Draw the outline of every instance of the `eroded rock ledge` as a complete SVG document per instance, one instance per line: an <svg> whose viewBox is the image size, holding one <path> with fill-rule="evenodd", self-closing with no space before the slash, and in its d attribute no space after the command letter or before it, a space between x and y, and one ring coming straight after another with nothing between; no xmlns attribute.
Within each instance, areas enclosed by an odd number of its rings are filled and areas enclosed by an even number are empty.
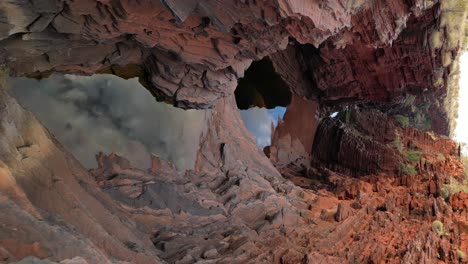
<svg viewBox="0 0 468 264"><path fill-rule="evenodd" d="M175 172L173 165L156 157L150 170L139 170L117 155L98 155L99 168L87 172L30 113L24 110L4 91L0 91L0 206L5 214L0 214L0 262L18 261L28 256L64 263L71 259L91 263L129 262L134 263L410 263L460 263L464 261L462 253L468 251L467 195L449 186L454 181L462 181L464 174L455 142L432 133L399 126L393 115L408 111L402 106L408 95L417 96L418 103L433 102L423 111L432 118L431 128L440 134L448 134L449 126L442 100L447 91L447 80L460 47L447 40L439 2L417 0L329 1L184 1L176 0L154 1L85 0L81 1L28 0L0 2L0 58L2 65L14 76L46 77L51 71L81 74L112 73L126 78L137 77L158 99L169 101L182 108L214 108L197 157L196 167L182 175ZM240 119L234 96L237 81L253 61L266 57L291 91L291 103L284 121L276 130L267 158L257 147ZM324 117L336 109L342 113L336 118ZM439 42L434 41L434 31L438 32Z"/></svg>
<svg viewBox="0 0 468 264"><path fill-rule="evenodd" d="M1 4L0 9L4 14L0 31L2 52L1 60L10 70L13 75L40 75L50 70L86 74L97 72L111 72L116 74L140 76L143 83L161 99L175 102L179 107L214 107L217 100L232 94L239 79L252 61L285 49L292 38L300 44L284 54L272 55L273 61L295 94L303 96L319 96L323 101L343 102L369 100L391 100L397 95L412 90L436 90L440 77L448 75L442 64L442 54L455 53L458 48L446 45L430 46L430 33L439 27L440 4L420 0L409 2L401 0L355 1L225 1L221 3L217 1L102 1L90 0L82 1L9 1ZM123 71L112 67L138 65Z"/></svg>

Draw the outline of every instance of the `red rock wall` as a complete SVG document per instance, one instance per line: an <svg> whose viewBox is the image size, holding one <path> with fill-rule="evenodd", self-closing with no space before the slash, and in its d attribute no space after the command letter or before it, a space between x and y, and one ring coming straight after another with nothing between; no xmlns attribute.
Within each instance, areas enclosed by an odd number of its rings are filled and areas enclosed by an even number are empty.
<svg viewBox="0 0 468 264"><path fill-rule="evenodd" d="M306 151L312 143L313 166L300 171L287 166L278 171L256 146L252 137L242 124L233 96L237 81L252 61L269 55L276 70L294 94L316 101L324 108L359 102L389 102L408 92L418 94L426 89L437 99L445 94L446 84L435 85L434 81L449 74L449 67L442 67L442 51L455 55L457 50L434 49L429 42L430 31L439 27L439 3L428 8L423 0L329 1L282 0L278 1L151 1L85 0L81 1L34 0L0 2L0 61L14 75L47 76L49 70L85 74L105 72L139 77L156 96L186 108L215 108L198 154L196 169L179 176L169 163L153 157L153 167L146 171L136 169L116 155L98 155L99 168L87 173L34 118L2 92L0 100L1 130L0 207L4 213L0 214L0 262L16 261L28 255L58 261L79 256L90 263L130 262L135 263L194 263L198 261L233 263L462 263L457 250L467 251L466 195L454 192L445 200L441 195L442 188L451 178L462 179L463 173L454 142L425 132L399 128L393 120L374 110L353 111L346 125L325 118L314 133L315 123L309 123L311 114L317 106L305 100L293 103L277 135L293 135ZM434 107L430 112L439 118L434 126L440 134L447 131L443 110ZM419 162L408 160L404 151L421 150ZM402 173L401 164L414 166L416 173ZM443 230L434 230L434 220L444 223ZM398 137L403 147L401 151L393 143Z"/></svg>
<svg viewBox="0 0 468 264"><path fill-rule="evenodd" d="M3 26L0 30L2 53L0 60L16 76L51 70L87 74L104 70L113 65L140 64L144 71L142 81L161 99L177 102L180 107L213 107L216 101L232 94L239 78L252 61L286 48L290 37L302 44L311 44L319 48L319 52L286 50L286 55L272 55L273 60L277 56L276 68L291 83L292 91L301 96L317 94L314 87L323 92L320 97L338 102L349 100L389 100L392 96L416 86L422 88L432 88L431 77L441 65L441 58L426 46L431 28L437 27L438 3L429 8L424 1L380 0L371 2L357 1L344 4L337 0L319 1L218 1L157 1L101 1L93 0L66 2L58 0L44 1L35 0L27 3L3 3L0 8L3 12L22 15L2 17ZM307 68L307 79L302 80L291 71L300 68ZM308 91L310 81L314 91Z"/></svg>
<svg viewBox="0 0 468 264"><path fill-rule="evenodd" d="M318 119L319 113L319 109L318 102L309 100L296 96L294 96L291 103L288 107L283 119L274 130L272 134L272 140L270 148L271 152L270 157L276 167L282 167L292 163L298 166L308 166L311 160L312 146L319 121Z"/></svg>

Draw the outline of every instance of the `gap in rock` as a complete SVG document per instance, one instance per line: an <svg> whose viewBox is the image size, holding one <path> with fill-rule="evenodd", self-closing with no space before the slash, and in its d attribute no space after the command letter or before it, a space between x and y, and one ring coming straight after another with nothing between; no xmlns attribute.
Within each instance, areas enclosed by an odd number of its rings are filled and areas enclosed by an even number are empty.
<svg viewBox="0 0 468 264"><path fill-rule="evenodd" d="M268 57L266 57L259 61L254 61L245 73L244 78L241 78L235 91L235 95L238 108L242 110L248 109L256 106L271 109L280 106L285 107L290 104L292 95L288 86L282 79L280 75L276 73L272 63Z"/></svg>
<svg viewBox="0 0 468 264"><path fill-rule="evenodd" d="M254 137L258 146L262 149L267 146L271 145L271 140L273 127L277 127L280 120L282 120L287 108L279 106L272 109L269 109L256 107L245 110L240 110L241 117L246 127L249 131Z"/></svg>
<svg viewBox="0 0 468 264"><path fill-rule="evenodd" d="M262 149L271 144L272 130L278 125L278 121L282 119L286 111L286 107L291 103L292 95L289 87L275 70L271 61L268 57L258 61L254 61L245 73L244 77L239 80L235 93L236 102L242 118L246 127L254 137L258 146Z"/></svg>
<svg viewBox="0 0 468 264"><path fill-rule="evenodd" d="M211 111L207 110L183 110L161 102L157 102L151 94L139 83L137 78L126 80L116 76L104 74L90 76L58 75L54 74L48 78L40 80L25 78L14 78L10 80L11 92L21 105L32 112L67 149L87 168L94 168L97 164L94 156L100 152L108 154L113 152L129 160L132 165L145 170L150 167L151 153L174 163L180 172L194 167L197 152L199 148L200 138L205 128Z"/></svg>

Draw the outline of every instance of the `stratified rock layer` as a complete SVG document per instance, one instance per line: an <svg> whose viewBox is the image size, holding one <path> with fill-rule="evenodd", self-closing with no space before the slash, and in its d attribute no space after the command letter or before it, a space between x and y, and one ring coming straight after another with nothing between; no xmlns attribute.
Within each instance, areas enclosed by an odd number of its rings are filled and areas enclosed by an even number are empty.
<svg viewBox="0 0 468 264"><path fill-rule="evenodd" d="M407 92L418 93L428 90L442 95L447 91L440 79L449 75L450 67L443 60L443 55L450 54L455 57L458 47L439 45L432 47L429 39L432 31L439 28L440 4L420 0L407 2L403 0L351 1L346 2L337 0L319 1L286 0L276 1L158 1L147 0L133 1L106 1L88 0L75 2L56 0L43 1L33 0L0 3L0 11L9 15L0 16L1 26L0 31L1 63L7 66L14 75L46 76L49 70L85 74L100 72L114 73L126 77L139 76L141 81L160 99L173 102L180 107L191 108L214 107L218 99L231 96L239 79L252 61L270 55L272 63L295 95L317 97L324 102L339 104L360 101L390 101ZM441 117L434 126L440 133L447 133L448 125ZM294 46L279 54L274 53L286 49L289 43ZM444 111L435 107L432 112Z"/></svg>
<svg viewBox="0 0 468 264"><path fill-rule="evenodd" d="M85 261L89 263L131 262L140 263L460 263L468 249L466 195L462 192L447 192L447 185L464 178L456 144L448 139L410 128L402 129L388 114L368 107L373 103L381 110L402 100L408 92L434 101L428 110L433 118L432 129L446 135L449 128L441 101L446 92L446 79L451 69L446 56L456 57L458 47L444 44L445 34L435 46L430 40L431 32L440 28L440 4L421 0L329 1L280 0L276 1L152 1L86 0L80 1L29 0L0 2L0 63L13 74L44 78L52 71L84 74L111 73L127 78L136 76L158 98L185 108L214 108L198 153L196 168L180 176L171 164L156 157L152 157L152 167L147 170L136 169L126 160L114 154L97 156L99 168L86 172L35 119L4 92L0 92L0 206L5 214L0 214L0 262L19 261L28 256L54 262ZM266 57L292 93L292 102L284 121L276 131L269 154L280 170L260 151L241 120L233 97L237 82L252 61ZM356 103L368 104L364 108L351 107L336 118L323 117L327 111Z"/></svg>
<svg viewBox="0 0 468 264"><path fill-rule="evenodd" d="M407 175L387 168L371 167L374 171L355 178L320 165L301 173L283 167L284 179L255 145L253 139L242 125L233 98L222 100L214 110L199 153L195 170L179 175L171 164L153 156L153 166L146 171L133 168L127 161L115 155L106 156L102 154L98 156L99 168L87 173L71 158L54 162L68 155L61 151L38 124L35 131L21 127L37 122L7 97L8 113L17 113L8 126L4 122L4 133L16 126L27 144L14 145L2 154L6 161L4 171L10 171L16 181L10 181L1 204L13 214L4 215L0 244L4 260L9 261L32 255L57 261L78 256L91 263L118 260L145 263L159 262L158 257L169 263L194 263L198 261L210 261L222 263L342 263L394 261L403 263L425 261L433 264L440 260L450 263L458 263L457 249L466 250L466 234L464 228L463 195L454 194L446 202L440 195L440 189L451 177L462 178L463 170L458 160L455 142L411 129L401 130L389 119L385 122L399 134L405 146L411 145L421 151L421 161L415 165L417 174ZM379 142L383 138L370 129L366 136L345 130L341 139L350 142L363 139ZM336 168L348 168L361 162L360 155L342 161ZM435 219L443 223L445 233L439 234L431 227ZM388 146L398 161L407 163L396 146ZM352 118L354 126L360 124L355 121L370 115L361 113ZM14 138L2 136L4 144L12 144ZM61 228L68 231L54 237L54 231ZM47 162L37 163L35 159L46 156ZM43 233L51 234L51 238L38 235ZM33 226L32 230L26 232L25 226ZM29 116L26 120L17 116ZM324 129L321 124L318 134ZM30 170L30 164L37 164ZM444 161L438 159L442 154Z"/></svg>

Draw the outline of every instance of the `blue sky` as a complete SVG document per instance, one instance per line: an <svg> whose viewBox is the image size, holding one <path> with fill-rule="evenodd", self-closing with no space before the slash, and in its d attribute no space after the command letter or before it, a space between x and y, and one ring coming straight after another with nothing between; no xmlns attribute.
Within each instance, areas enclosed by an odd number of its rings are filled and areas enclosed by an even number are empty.
<svg viewBox="0 0 468 264"><path fill-rule="evenodd" d="M247 110L240 110L240 113L246 127L251 132L255 139L257 144L261 148L271 144L271 123L272 121L276 127L278 118L282 119L286 111L286 107L277 107L273 109L270 109L254 107Z"/></svg>

